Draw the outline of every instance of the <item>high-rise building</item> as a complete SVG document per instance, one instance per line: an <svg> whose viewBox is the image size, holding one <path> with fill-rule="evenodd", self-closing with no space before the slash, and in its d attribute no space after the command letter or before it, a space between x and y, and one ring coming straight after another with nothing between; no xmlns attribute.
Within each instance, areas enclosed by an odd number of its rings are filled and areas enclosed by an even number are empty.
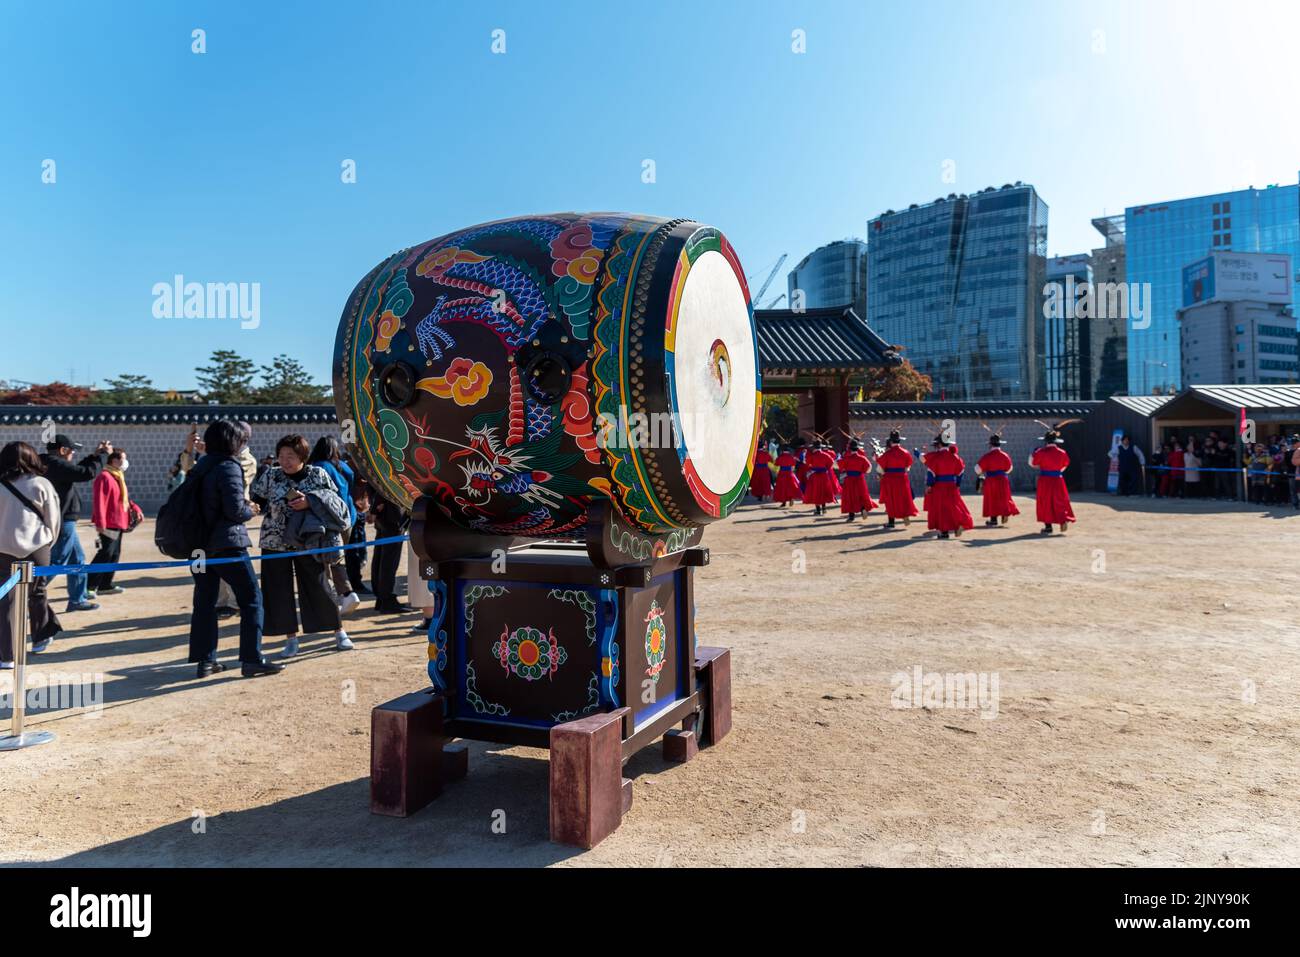
<svg viewBox="0 0 1300 957"><path fill-rule="evenodd" d="M921 371L932 377L935 395L953 400L994 399L1036 399L1044 397L1043 327L1042 294L1045 269L1048 208L1032 186L1016 183L966 196L953 195L897 212L890 210L869 222L868 272L870 293L867 306L868 324L887 341L905 347L905 356Z"/></svg>
<svg viewBox="0 0 1300 957"><path fill-rule="evenodd" d="M1089 256L1084 254L1048 258L1046 262L1046 285L1044 289L1044 329L1043 344L1044 366L1044 398L1053 401L1078 400L1093 397L1084 393L1091 390L1091 319L1088 309L1078 309L1081 299L1093 285L1093 275Z"/></svg>
<svg viewBox="0 0 1300 957"><path fill-rule="evenodd" d="M865 320L867 307L867 244L861 240L852 239L833 242L811 252L787 274L788 302L791 308L797 308L796 293L802 292L802 309L818 309L852 306L859 317Z"/></svg>
<svg viewBox="0 0 1300 957"><path fill-rule="evenodd" d="M1094 318L1091 324L1091 394L1080 397L1103 401L1113 395L1128 393L1126 317L1108 315ZM1090 257L1094 284L1109 290L1126 282L1126 248L1124 228L1124 215L1094 218L1092 223L1105 239L1105 246L1092 249Z"/></svg>
<svg viewBox="0 0 1300 957"><path fill-rule="evenodd" d="M1125 210L1127 283L1150 284L1149 315L1128 323L1128 382L1130 394L1171 393L1184 384L1181 380L1180 341L1177 314L1182 302L1182 267L1215 251L1286 253L1294 264L1300 261L1300 184L1243 190L1131 207ZM1292 275L1292 283L1300 293L1300 275Z"/></svg>
<svg viewBox="0 0 1300 957"><path fill-rule="evenodd" d="M1177 313L1180 336L1180 365L1183 385L1238 384L1293 384L1298 380L1296 319L1291 307L1293 296L1291 259L1284 254L1217 253L1183 268L1183 307Z"/></svg>

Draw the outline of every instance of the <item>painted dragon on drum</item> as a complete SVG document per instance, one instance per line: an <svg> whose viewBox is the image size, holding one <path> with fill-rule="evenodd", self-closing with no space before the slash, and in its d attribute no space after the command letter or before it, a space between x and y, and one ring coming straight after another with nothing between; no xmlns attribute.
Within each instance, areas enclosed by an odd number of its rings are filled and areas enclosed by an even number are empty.
<svg viewBox="0 0 1300 957"><path fill-rule="evenodd" d="M393 254L357 285L344 311L335 348L335 396L341 423L350 423L354 458L381 493L408 509L423 495L457 525L491 534L555 537L579 532L594 498L609 498L633 525L652 534L693 527L727 515L746 489L761 407L752 310L736 255L717 230L693 222L635 215L562 213L505 220L466 229ZM670 415L684 424L665 448L641 448L606 427L630 415ZM719 355L727 357L720 377Z"/></svg>

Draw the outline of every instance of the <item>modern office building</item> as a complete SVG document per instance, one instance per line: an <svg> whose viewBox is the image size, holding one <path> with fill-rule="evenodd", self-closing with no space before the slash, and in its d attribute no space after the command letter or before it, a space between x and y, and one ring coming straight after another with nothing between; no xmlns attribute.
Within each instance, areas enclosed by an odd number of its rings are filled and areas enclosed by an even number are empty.
<svg viewBox="0 0 1300 957"><path fill-rule="evenodd" d="M1128 284L1150 284L1149 316L1128 323L1128 382L1130 394L1172 393L1185 383L1181 382L1180 340L1177 314L1181 304L1183 267L1216 251L1286 253L1294 264L1300 261L1300 184L1234 191L1193 198L1131 207L1125 210L1126 272ZM1300 287L1300 276L1292 275L1292 287Z"/></svg>
<svg viewBox="0 0 1300 957"><path fill-rule="evenodd" d="M1042 398L1045 393L1043 351L1043 306L1048 208L1032 186L1016 183L966 196L953 194L900 212L887 211L869 222L867 315L869 325L888 342L904 346L906 358L933 379L934 397L954 400Z"/></svg>
<svg viewBox="0 0 1300 957"><path fill-rule="evenodd" d="M861 240L851 239L831 243L812 251L787 274L787 301L790 308L796 308L798 302L796 292L802 292L801 306L805 309L819 309L852 306L859 317L865 317L867 313L867 244Z"/></svg>
<svg viewBox="0 0 1300 957"><path fill-rule="evenodd" d="M1091 394L1083 397L1103 401L1113 395L1123 395L1128 393L1127 360L1127 320L1123 316L1094 317L1090 324ZM1124 228L1124 215L1094 218L1092 223L1105 239L1105 245L1091 250L1090 259L1094 284L1105 289L1111 289L1126 282L1126 248Z"/></svg>
<svg viewBox="0 0 1300 957"><path fill-rule="evenodd" d="M1093 396L1083 394L1091 389L1091 334L1089 310L1079 308L1093 285L1093 274L1089 254L1047 258L1043 309L1044 398L1051 401L1073 401Z"/></svg>
<svg viewBox="0 0 1300 957"><path fill-rule="evenodd" d="M1291 305L1293 297L1292 260L1286 255L1218 252L1183 268L1182 308L1177 312L1180 336L1180 367L1183 385L1262 384L1293 384L1298 381L1296 320Z"/></svg>

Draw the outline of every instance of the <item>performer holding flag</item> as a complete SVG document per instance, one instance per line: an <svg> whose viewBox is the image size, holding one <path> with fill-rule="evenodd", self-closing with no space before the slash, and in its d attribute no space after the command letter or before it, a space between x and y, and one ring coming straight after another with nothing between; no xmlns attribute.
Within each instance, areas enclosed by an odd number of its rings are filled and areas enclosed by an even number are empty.
<svg viewBox="0 0 1300 957"><path fill-rule="evenodd" d="M1000 523L1005 525L1010 516L1020 514L1012 498L1009 476L1013 469L1012 459L1001 446L1001 436L995 432L989 439L990 449L976 463L976 472L983 477L983 514L986 526L995 527Z"/></svg>
<svg viewBox="0 0 1300 957"><path fill-rule="evenodd" d="M800 499L802 495L795 473L798 461L789 446L783 446L775 462L778 472L774 490L774 500L780 504L783 508Z"/></svg>
<svg viewBox="0 0 1300 957"><path fill-rule="evenodd" d="M1042 439L1045 444L1033 452L1029 460L1030 466L1039 469L1036 510L1038 521L1043 523L1042 534L1051 535L1054 524L1059 526L1061 533L1067 532L1068 524L1076 521L1071 505L1063 473L1071 461L1062 446L1064 441L1058 428L1048 428Z"/></svg>
<svg viewBox="0 0 1300 957"><path fill-rule="evenodd" d="M825 513L827 505L834 501L834 488L830 471L834 464L835 458L820 440L816 440L806 458L808 473L802 502L814 505L814 515L821 515Z"/></svg>
<svg viewBox="0 0 1300 957"><path fill-rule="evenodd" d="M934 451L924 454L923 459L926 467L934 475L934 483L928 495L927 508L927 528L938 530L940 539L947 539L951 533L959 537L963 530L973 528L973 519L961 495L959 482L966 465L958 454L956 443L949 443L941 433L933 441Z"/></svg>
<svg viewBox="0 0 1300 957"><path fill-rule="evenodd" d="M875 462L881 471L880 484L880 495L888 519L886 527L894 528L896 519L902 518L905 525L909 525L912 517L918 514L911 490L909 471L914 460L912 454L901 445L905 440L897 430L891 430L885 450L875 456Z"/></svg>
<svg viewBox="0 0 1300 957"><path fill-rule="evenodd" d="M871 462L863 451L861 442L855 438L850 440L847 451L839 458L839 468L843 476L841 496L841 512L847 516L847 521L854 521L858 513L865 514L878 507L878 503L871 498L866 476L871 470Z"/></svg>

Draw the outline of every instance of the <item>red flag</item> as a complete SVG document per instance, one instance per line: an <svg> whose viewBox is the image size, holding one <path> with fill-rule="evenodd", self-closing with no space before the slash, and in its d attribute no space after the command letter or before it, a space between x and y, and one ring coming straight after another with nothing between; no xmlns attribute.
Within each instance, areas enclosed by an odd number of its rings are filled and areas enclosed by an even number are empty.
<svg viewBox="0 0 1300 957"><path fill-rule="evenodd" d="M1238 427L1239 435L1247 433L1247 422L1246 411L1243 406L1240 410L1239 429Z"/></svg>

